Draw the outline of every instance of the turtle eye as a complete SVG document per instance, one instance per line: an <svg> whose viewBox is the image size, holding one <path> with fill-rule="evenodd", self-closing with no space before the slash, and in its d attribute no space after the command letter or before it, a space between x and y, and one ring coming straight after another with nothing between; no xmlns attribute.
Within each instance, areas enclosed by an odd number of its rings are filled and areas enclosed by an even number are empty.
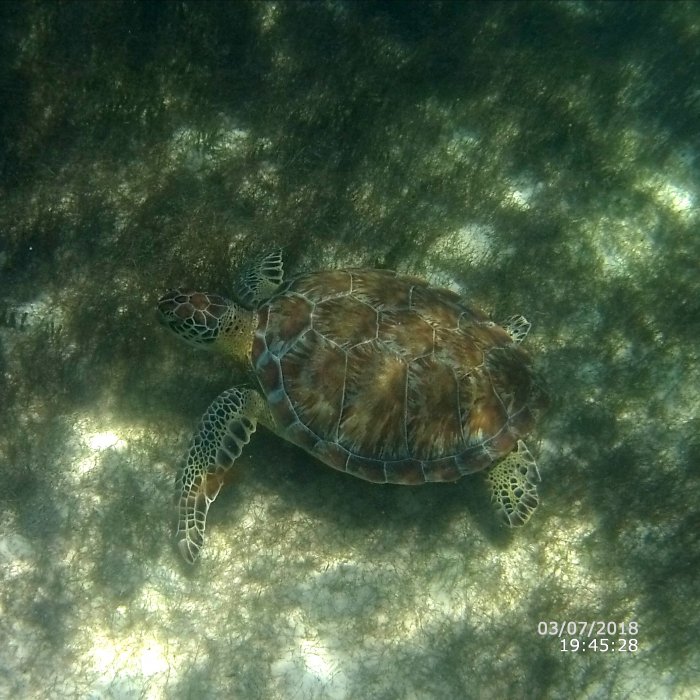
<svg viewBox="0 0 700 700"><path fill-rule="evenodd" d="M174 292L168 292L159 299L157 306L157 310L160 315L165 316L175 311L180 303L185 300L178 301Z"/></svg>
<svg viewBox="0 0 700 700"><path fill-rule="evenodd" d="M159 320L179 337L188 343L196 347L201 347L209 344L216 340L220 332L220 319L225 313L227 309L227 300L221 296L186 290L173 290L168 292L159 299L157 309Z"/></svg>
<svg viewBox="0 0 700 700"><path fill-rule="evenodd" d="M181 290L171 290L162 296L159 300L157 306L157 310L162 320L170 324L179 320L184 320L192 316L195 309L192 303L192 294Z"/></svg>

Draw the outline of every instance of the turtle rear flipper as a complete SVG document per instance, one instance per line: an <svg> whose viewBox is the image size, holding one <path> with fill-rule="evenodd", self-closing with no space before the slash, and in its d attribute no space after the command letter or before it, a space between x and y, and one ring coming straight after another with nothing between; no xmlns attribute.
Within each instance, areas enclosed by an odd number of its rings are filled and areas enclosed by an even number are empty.
<svg viewBox="0 0 700 700"><path fill-rule="evenodd" d="M517 444L517 448L492 467L487 471L486 478L492 490L492 501L511 527L524 525L529 519L539 502L536 483L540 478L536 463L523 441L519 440Z"/></svg>
<svg viewBox="0 0 700 700"><path fill-rule="evenodd" d="M211 503L215 500L224 484L230 469L255 431L260 413L265 411L266 407L258 393L252 390L232 388L222 393L209 407L203 416L188 453L186 463L178 475L176 482L179 518L177 533L178 548L185 560L192 564L197 558L203 544L207 513Z"/></svg>
<svg viewBox="0 0 700 700"><path fill-rule="evenodd" d="M514 343L519 344L526 338L531 326L530 322L522 315L515 315L506 320L502 325L503 327L510 336Z"/></svg>

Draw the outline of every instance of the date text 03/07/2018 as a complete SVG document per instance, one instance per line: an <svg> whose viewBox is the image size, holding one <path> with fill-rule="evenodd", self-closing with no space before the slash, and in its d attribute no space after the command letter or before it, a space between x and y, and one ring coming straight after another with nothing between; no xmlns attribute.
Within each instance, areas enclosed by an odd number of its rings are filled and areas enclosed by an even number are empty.
<svg viewBox="0 0 700 700"><path fill-rule="evenodd" d="M579 637L590 639L601 637L609 638L614 637L637 637L639 630L639 624L635 621L624 622L595 620L590 621L572 620L550 621L539 621L537 627L538 635L543 636L570 637L568 638Z"/></svg>

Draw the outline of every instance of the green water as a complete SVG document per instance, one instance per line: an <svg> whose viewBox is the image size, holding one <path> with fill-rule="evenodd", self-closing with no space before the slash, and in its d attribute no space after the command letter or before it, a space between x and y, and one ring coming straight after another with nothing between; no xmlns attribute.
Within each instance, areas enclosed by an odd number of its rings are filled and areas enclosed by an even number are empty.
<svg viewBox="0 0 700 700"><path fill-rule="evenodd" d="M695 3L394 3L3 3L0 11L0 610L0 698L373 698L694 698L699 691L699 395L700 6ZM280 245L288 272L346 265L389 267L453 288L500 320L520 312L534 324L527 341L552 393L552 407L529 441L542 477L540 507L526 527L514 533L499 527L480 479L414 488L374 486L336 473L261 430L240 460L240 476L217 499L202 560L193 568L181 562L173 545L173 480L198 417L232 379L226 361L176 345L156 322L154 307L160 293L178 283L230 293L238 265ZM549 622L601 621L612 625L550 634Z"/></svg>

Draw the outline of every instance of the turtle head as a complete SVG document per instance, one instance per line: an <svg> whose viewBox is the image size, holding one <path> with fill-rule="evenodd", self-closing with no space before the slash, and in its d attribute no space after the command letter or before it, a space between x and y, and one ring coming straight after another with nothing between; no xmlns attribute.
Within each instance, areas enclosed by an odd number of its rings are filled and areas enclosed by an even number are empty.
<svg viewBox="0 0 700 700"><path fill-rule="evenodd" d="M198 348L211 347L219 349L241 359L249 354L252 341L253 325L253 313L219 295L189 290L176 289L168 292L159 299L157 308L159 320L180 338L189 344Z"/></svg>

